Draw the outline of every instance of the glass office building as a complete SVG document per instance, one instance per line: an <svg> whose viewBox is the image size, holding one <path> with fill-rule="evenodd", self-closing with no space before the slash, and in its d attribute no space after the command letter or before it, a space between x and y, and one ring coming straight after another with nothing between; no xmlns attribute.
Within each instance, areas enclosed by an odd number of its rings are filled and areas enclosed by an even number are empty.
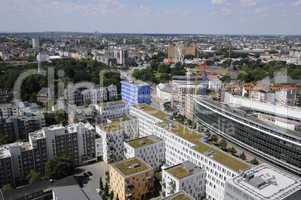
<svg viewBox="0 0 301 200"><path fill-rule="evenodd" d="M229 140L263 158L273 163L285 168L298 174L301 174L301 132L293 131L274 126L258 119L248 111L243 109L233 108L225 104L220 103L204 98L197 98L194 102L194 107L193 111L194 115L194 119L211 131Z"/></svg>
<svg viewBox="0 0 301 200"><path fill-rule="evenodd" d="M140 104L151 104L151 88L149 84L141 82L133 82L121 81L121 92L122 100L123 100L127 102L129 106Z"/></svg>

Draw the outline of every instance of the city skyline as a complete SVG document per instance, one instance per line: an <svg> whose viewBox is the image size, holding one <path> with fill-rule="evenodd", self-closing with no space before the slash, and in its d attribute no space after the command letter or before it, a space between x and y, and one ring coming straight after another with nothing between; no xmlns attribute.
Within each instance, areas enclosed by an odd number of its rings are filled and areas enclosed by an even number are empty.
<svg viewBox="0 0 301 200"><path fill-rule="evenodd" d="M301 0L289 0L285 2L277 0L206 0L201 2L194 0L183 1L175 0L160 1L140 0L89 0L85 1L79 0L64 0L60 1L56 0L12 0L0 3L0 15L1 19L0 28L0 32L39 32L50 31L83 32L124 33L186 33L209 34L280 34L297 35L301 33L301 28L298 21L301 15Z"/></svg>

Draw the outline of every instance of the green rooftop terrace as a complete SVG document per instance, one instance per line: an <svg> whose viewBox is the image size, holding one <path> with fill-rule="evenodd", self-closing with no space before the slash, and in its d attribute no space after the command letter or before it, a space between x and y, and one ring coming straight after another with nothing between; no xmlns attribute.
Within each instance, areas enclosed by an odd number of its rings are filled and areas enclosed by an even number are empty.
<svg viewBox="0 0 301 200"><path fill-rule="evenodd" d="M119 129L120 129L121 125L121 123L125 122L126 121L130 120L131 119L127 116L120 118L112 121L109 123L102 125L101 126L102 129L107 132L113 132Z"/></svg>
<svg viewBox="0 0 301 200"><path fill-rule="evenodd" d="M134 148L141 148L141 147L157 143L159 141L151 137L142 137L144 138L140 138L129 141L128 144Z"/></svg>
<svg viewBox="0 0 301 200"><path fill-rule="evenodd" d="M155 117L161 120L166 121L168 119L168 115L165 113L148 105L144 104L145 105L135 106L135 107Z"/></svg>
<svg viewBox="0 0 301 200"><path fill-rule="evenodd" d="M181 124L177 122L173 122L173 126L171 127L169 131L173 133L190 142L196 145L197 145L201 144L201 140L203 136L201 133L190 130L189 128L184 125Z"/></svg>
<svg viewBox="0 0 301 200"><path fill-rule="evenodd" d="M199 152L208 156L214 160L231 169L237 172L242 171L244 171L250 168L250 165L226 153L221 150L220 150L215 147L208 145L204 143L202 143L194 147L195 150Z"/></svg>
<svg viewBox="0 0 301 200"><path fill-rule="evenodd" d="M131 159L124 160L116 163L112 165L119 170L124 176L127 176L142 172L143 172L152 168L146 164L146 163L139 159L135 158L131 158Z"/></svg>
<svg viewBox="0 0 301 200"><path fill-rule="evenodd" d="M170 132L175 134L180 137L194 144L195 145L194 149L199 152L203 154L207 154L212 153L210 157L220 163L237 172L246 170L250 168L249 164L222 151L210 145L206 144L202 142L203 135L201 133L193 131L189 129L184 125L174 121L172 126L173 127L169 129ZM137 107L144 111L160 119L167 121L168 117L169 116L165 113L149 106L148 105L144 105L139 107ZM167 123L160 124L163 128L167 128Z"/></svg>
<svg viewBox="0 0 301 200"><path fill-rule="evenodd" d="M176 166L169 169L167 169L167 172L171 174L173 176L179 179L181 179L190 175L189 171L185 168L183 166L179 165L180 166Z"/></svg>
<svg viewBox="0 0 301 200"><path fill-rule="evenodd" d="M170 198L170 200L190 200L192 199L187 196L188 195L183 194L179 194L175 196Z"/></svg>

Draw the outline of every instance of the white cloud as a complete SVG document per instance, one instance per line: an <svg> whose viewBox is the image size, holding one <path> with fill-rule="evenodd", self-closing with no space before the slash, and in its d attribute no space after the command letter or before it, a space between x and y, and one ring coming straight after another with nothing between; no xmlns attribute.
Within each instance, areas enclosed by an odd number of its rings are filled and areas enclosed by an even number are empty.
<svg viewBox="0 0 301 200"><path fill-rule="evenodd" d="M211 0L212 4L217 5L221 5L225 3L225 0Z"/></svg>
<svg viewBox="0 0 301 200"><path fill-rule="evenodd" d="M250 7L258 5L257 4L257 0L240 0L240 4L245 7Z"/></svg>
<svg viewBox="0 0 301 200"><path fill-rule="evenodd" d="M228 16L232 14L232 10L229 8L225 8L221 9L222 14L226 16Z"/></svg>
<svg viewBox="0 0 301 200"><path fill-rule="evenodd" d="M265 7L259 7L261 8L256 8L255 11L256 14L266 14L269 10L269 8Z"/></svg>
<svg viewBox="0 0 301 200"><path fill-rule="evenodd" d="M301 6L301 0L297 0L294 4L296 6Z"/></svg>

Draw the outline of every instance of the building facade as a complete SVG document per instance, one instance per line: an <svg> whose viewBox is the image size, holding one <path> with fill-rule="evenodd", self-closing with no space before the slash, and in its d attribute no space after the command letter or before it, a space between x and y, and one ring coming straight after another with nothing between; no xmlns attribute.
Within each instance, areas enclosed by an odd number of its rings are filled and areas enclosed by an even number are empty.
<svg viewBox="0 0 301 200"><path fill-rule="evenodd" d="M5 119L0 119L0 135L5 137L10 141L14 141L18 139L27 139L29 133L40 129L45 126L45 120L43 115L36 115L38 116L33 115L29 116L23 115L19 116L17 116L9 117Z"/></svg>
<svg viewBox="0 0 301 200"><path fill-rule="evenodd" d="M29 174L31 170L34 170L41 174L44 174L45 163L47 162L47 153L46 144L42 142L37 144L33 144L30 142L18 142L9 144L0 146L0 187L6 184L10 184L14 186L22 184L26 181Z"/></svg>
<svg viewBox="0 0 301 200"><path fill-rule="evenodd" d="M95 146L95 129L91 124L87 123L86 124L82 123L72 124L65 127L60 125L47 127L39 131L34 132L29 134L29 141L34 144L42 141L46 141L47 152L47 156L49 160L54 159L56 156L65 155L72 158L74 164L77 166L96 159Z"/></svg>
<svg viewBox="0 0 301 200"><path fill-rule="evenodd" d="M203 98L195 99L194 114L195 119L201 124L206 127L211 131L224 137L231 141L240 145L258 155L280 166L299 174L301 174L301 159L300 155L301 147L301 138L298 132L274 126L261 120L261 121L251 115L248 110L242 110L235 108Z"/></svg>
<svg viewBox="0 0 301 200"><path fill-rule="evenodd" d="M114 192L115 198L122 200L140 200L147 199L147 195L152 191L153 187L153 179L154 173L152 168L147 163L140 159L136 158L129 159L114 163L109 165L110 183L110 190Z"/></svg>
<svg viewBox="0 0 301 200"><path fill-rule="evenodd" d="M165 144L165 148L166 166L172 166L187 161L189 161L200 167L206 171L206 198L210 200L223 200L226 180L236 176L240 173L252 167L247 163L232 156L214 147L203 142L202 134L191 131L185 127L180 125L173 125L168 119L168 115L147 105L131 106L130 114L137 117L139 121L139 133L141 136L154 135L164 140Z"/></svg>
<svg viewBox="0 0 301 200"><path fill-rule="evenodd" d="M137 83L133 82L121 81L121 96L123 100L127 102L129 106L133 105L142 104L150 104L151 102L151 89L149 84L145 83Z"/></svg>
<svg viewBox="0 0 301 200"><path fill-rule="evenodd" d="M206 182L206 177L205 170L199 167L188 161L183 163L164 169L162 173L162 189L163 197L167 197L172 195L181 191L183 191L190 195L193 199L198 200L204 199L205 198Z"/></svg>
<svg viewBox="0 0 301 200"><path fill-rule="evenodd" d="M155 136L151 135L152 136L148 136L140 138L139 138L125 142L125 156L126 158L130 158L137 157L143 160L147 163L155 170L160 170L162 165L165 163L165 148L164 141L159 138Z"/></svg>
<svg viewBox="0 0 301 200"><path fill-rule="evenodd" d="M117 119L115 118L120 118L128 114L129 112L129 107L127 103L127 102L119 100L117 101L115 101L102 103L98 105L94 105L94 109L96 113L96 121L99 122L104 122L109 119L110 120Z"/></svg>
<svg viewBox="0 0 301 200"><path fill-rule="evenodd" d="M248 199L257 200L296 200L300 199L301 195L301 178L287 172L271 166L266 164L262 164L249 170L232 179L228 180L226 184L225 196L224 200L250 200Z"/></svg>
<svg viewBox="0 0 301 200"><path fill-rule="evenodd" d="M124 146L124 142L139 137L138 123L138 119L134 118L123 117L123 118L116 119L107 123L96 125L96 133L101 138L96 141L102 142L98 149L98 155L102 155L105 162L109 163L119 161L125 157L124 152L125 148Z"/></svg>
<svg viewBox="0 0 301 200"><path fill-rule="evenodd" d="M103 102L107 100L107 92L105 88L96 88L94 89L87 89L82 91L81 93L83 97L83 103L86 105L93 104L97 104Z"/></svg>

